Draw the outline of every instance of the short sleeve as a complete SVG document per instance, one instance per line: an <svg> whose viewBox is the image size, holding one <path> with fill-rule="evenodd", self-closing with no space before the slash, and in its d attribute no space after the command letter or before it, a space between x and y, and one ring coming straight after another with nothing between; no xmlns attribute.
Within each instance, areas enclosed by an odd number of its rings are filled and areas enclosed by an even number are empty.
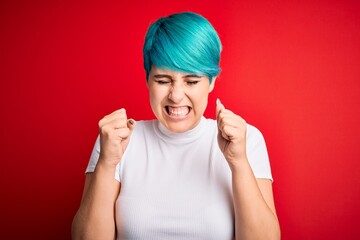
<svg viewBox="0 0 360 240"><path fill-rule="evenodd" d="M247 143L246 147L247 155L248 160L256 178L262 178L269 179L273 181L269 159L265 141L263 135L258 129L251 125L247 124L247 140L246 138Z"/></svg>
<svg viewBox="0 0 360 240"><path fill-rule="evenodd" d="M95 171L96 165L98 161L100 153L100 136L98 136L94 145L90 158L88 165L86 169L85 173L93 172ZM115 179L120 182L119 169L120 171L119 163L116 167L115 175Z"/></svg>

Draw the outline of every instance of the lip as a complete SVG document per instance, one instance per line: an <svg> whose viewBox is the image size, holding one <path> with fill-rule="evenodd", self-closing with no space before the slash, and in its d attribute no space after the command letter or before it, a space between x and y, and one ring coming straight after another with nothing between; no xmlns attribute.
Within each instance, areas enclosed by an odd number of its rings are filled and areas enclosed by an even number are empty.
<svg viewBox="0 0 360 240"><path fill-rule="evenodd" d="M164 112L166 117L169 119L177 121L180 120L186 119L189 115L191 113L192 109L190 106L179 106L165 105L167 106L163 107L163 112ZM181 108L185 107L188 108L188 113L184 115L170 115L169 112L169 107L176 108Z"/></svg>

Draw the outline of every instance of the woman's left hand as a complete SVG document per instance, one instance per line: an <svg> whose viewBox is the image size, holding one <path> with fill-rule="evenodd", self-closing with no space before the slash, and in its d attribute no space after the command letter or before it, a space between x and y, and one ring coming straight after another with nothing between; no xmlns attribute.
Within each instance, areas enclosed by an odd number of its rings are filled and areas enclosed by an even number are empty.
<svg viewBox="0 0 360 240"><path fill-rule="evenodd" d="M216 111L218 130L218 142L219 146L230 166L230 168L234 167L242 161L246 161L246 121L242 118L231 111L225 108L223 104L218 100L217 102Z"/></svg>

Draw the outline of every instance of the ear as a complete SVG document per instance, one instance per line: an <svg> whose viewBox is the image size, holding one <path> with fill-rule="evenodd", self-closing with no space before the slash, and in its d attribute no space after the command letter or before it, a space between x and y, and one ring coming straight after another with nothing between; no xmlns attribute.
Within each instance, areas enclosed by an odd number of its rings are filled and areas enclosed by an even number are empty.
<svg viewBox="0 0 360 240"><path fill-rule="evenodd" d="M216 80L217 78L217 76L216 76L212 78L212 81L209 87L209 93L212 92L213 88L214 90Z"/></svg>

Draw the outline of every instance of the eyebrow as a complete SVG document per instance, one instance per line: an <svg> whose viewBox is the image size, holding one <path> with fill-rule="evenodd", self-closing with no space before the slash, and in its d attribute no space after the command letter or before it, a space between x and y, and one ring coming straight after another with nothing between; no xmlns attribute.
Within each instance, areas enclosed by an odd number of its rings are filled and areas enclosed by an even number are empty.
<svg viewBox="0 0 360 240"><path fill-rule="evenodd" d="M172 79L170 75L162 74L157 74L153 76L156 78L165 78Z"/></svg>
<svg viewBox="0 0 360 240"><path fill-rule="evenodd" d="M200 78L203 76L194 74L189 74L182 77L185 78Z"/></svg>

